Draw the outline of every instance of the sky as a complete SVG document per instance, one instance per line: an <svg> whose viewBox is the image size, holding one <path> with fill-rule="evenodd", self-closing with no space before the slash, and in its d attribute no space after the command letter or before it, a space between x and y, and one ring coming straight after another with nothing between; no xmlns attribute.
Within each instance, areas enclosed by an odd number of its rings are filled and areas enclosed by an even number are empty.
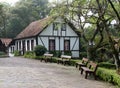
<svg viewBox="0 0 120 88"><path fill-rule="evenodd" d="M12 5L13 5L18 1L20 0L0 0L0 2L6 2ZM53 0L49 0L49 2L55 1Z"/></svg>
<svg viewBox="0 0 120 88"><path fill-rule="evenodd" d="M6 2L12 5L16 3L16 2L20 0L0 0L0 2Z"/></svg>

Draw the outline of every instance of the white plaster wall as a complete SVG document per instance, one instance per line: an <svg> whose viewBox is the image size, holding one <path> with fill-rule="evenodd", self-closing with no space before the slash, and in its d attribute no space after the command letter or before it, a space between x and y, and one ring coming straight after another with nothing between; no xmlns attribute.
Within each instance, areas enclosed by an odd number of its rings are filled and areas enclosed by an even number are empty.
<svg viewBox="0 0 120 88"><path fill-rule="evenodd" d="M79 57L79 51L72 51L72 57Z"/></svg>
<svg viewBox="0 0 120 88"><path fill-rule="evenodd" d="M69 25L67 25L66 36L78 36L72 29Z"/></svg>
<svg viewBox="0 0 120 88"><path fill-rule="evenodd" d="M41 32L40 35L52 35L53 29L53 25L51 24Z"/></svg>
<svg viewBox="0 0 120 88"><path fill-rule="evenodd" d="M64 38L62 38L64 37L60 38L60 50L64 50Z"/></svg>
<svg viewBox="0 0 120 88"><path fill-rule="evenodd" d="M59 50L59 38L57 38L59 37L55 38L56 50Z"/></svg>
<svg viewBox="0 0 120 88"><path fill-rule="evenodd" d="M41 37L41 40L40 40L40 38L38 37L38 45L42 45L42 46L45 46L47 48L47 50L49 49L48 42L49 42L48 37ZM42 42L44 42L42 43ZM42 40L42 41L41 41ZM43 45L44 44L44 45Z"/></svg>
<svg viewBox="0 0 120 88"><path fill-rule="evenodd" d="M70 42L71 40L70 45L72 51L72 47L73 49L74 50L79 50L79 39L78 37L76 42L76 38L71 38ZM74 44L75 44L75 45L74 46Z"/></svg>

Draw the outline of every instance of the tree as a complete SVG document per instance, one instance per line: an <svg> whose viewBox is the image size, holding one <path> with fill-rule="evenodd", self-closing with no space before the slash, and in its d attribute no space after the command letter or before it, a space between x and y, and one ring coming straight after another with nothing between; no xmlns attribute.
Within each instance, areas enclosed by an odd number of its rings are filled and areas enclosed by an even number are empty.
<svg viewBox="0 0 120 88"><path fill-rule="evenodd" d="M75 0L70 4L63 4L63 6L61 8L57 6L60 11L62 8L63 11L60 12L63 12L62 15L66 16L67 18L71 20L71 22L74 22L76 26L80 31L81 33L81 37L83 38L87 45L86 45L87 47L88 55L91 60L96 60L96 53L94 53L98 50L106 47L109 51L111 47L113 56L116 62L117 71L120 67L120 63L119 54L118 48L117 50L115 46L116 42L114 41L115 37L118 38L118 36L114 36L113 33L112 31L111 33L111 21L115 20L119 20L119 16L118 11L120 11L120 9L118 8L116 9L115 7L119 7L119 1L103 0ZM91 26L87 27L86 28L86 23L88 26L88 24ZM93 40L95 42L95 46L93 42ZM65 13L64 12L67 12L67 14ZM115 18L117 17L118 19ZM68 7L69 5L69 9ZM111 14L112 13L114 14ZM106 41L107 40L109 41Z"/></svg>
<svg viewBox="0 0 120 88"><path fill-rule="evenodd" d="M1 3L0 6L0 37L6 37L7 36L6 32L7 33L6 27L7 25L9 14L8 15L9 7L10 7L9 4L3 3Z"/></svg>
<svg viewBox="0 0 120 88"><path fill-rule="evenodd" d="M9 21L7 24L7 29L6 27L7 33L7 37L11 37L13 38L18 34L27 26L32 22L36 20L41 19L47 16L49 12L49 9L47 5L48 4L48 0L21 0L14 5L16 6L11 7L9 10L9 12L10 16L8 21Z"/></svg>

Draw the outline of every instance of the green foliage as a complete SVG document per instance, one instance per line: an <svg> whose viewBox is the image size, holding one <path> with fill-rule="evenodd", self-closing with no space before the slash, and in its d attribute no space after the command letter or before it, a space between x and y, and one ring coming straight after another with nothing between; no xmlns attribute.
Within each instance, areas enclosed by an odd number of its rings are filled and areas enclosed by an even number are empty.
<svg viewBox="0 0 120 88"><path fill-rule="evenodd" d="M14 55L16 56L20 56L20 51L16 50L15 52L14 50Z"/></svg>
<svg viewBox="0 0 120 88"><path fill-rule="evenodd" d="M58 50L54 51L50 51L49 53L54 55L54 57L60 57L62 53L60 52L62 51L56 51Z"/></svg>
<svg viewBox="0 0 120 88"><path fill-rule="evenodd" d="M0 56L5 55L5 53L1 51L0 52Z"/></svg>
<svg viewBox="0 0 120 88"><path fill-rule="evenodd" d="M116 65L114 64L112 64L108 62L101 62L98 64L100 68L101 67L111 69L116 69Z"/></svg>
<svg viewBox="0 0 120 88"><path fill-rule="evenodd" d="M67 55L72 56L72 55L71 51L64 51L64 55Z"/></svg>
<svg viewBox="0 0 120 88"><path fill-rule="evenodd" d="M112 82L112 73L113 75L112 71L106 69L100 68L97 70L97 74L99 78L105 81Z"/></svg>
<svg viewBox="0 0 120 88"><path fill-rule="evenodd" d="M99 67L96 73L99 78L105 81L118 85L120 88L120 75L117 74L115 70L113 70L102 68Z"/></svg>
<svg viewBox="0 0 120 88"><path fill-rule="evenodd" d="M26 53L25 51L24 57L27 58L34 58L35 57L35 53L32 51L27 51Z"/></svg>
<svg viewBox="0 0 120 88"><path fill-rule="evenodd" d="M47 51L46 47L45 47L41 45L37 45L34 49L34 51L36 55L37 56L41 56Z"/></svg>
<svg viewBox="0 0 120 88"><path fill-rule="evenodd" d="M83 57L87 57L87 52L80 52L80 57L82 58Z"/></svg>
<svg viewBox="0 0 120 88"><path fill-rule="evenodd" d="M113 78L113 80L112 80L114 84L118 85L120 88L120 75L114 73Z"/></svg>
<svg viewBox="0 0 120 88"><path fill-rule="evenodd" d="M44 59L44 56L36 56L33 58L39 60Z"/></svg>
<svg viewBox="0 0 120 88"><path fill-rule="evenodd" d="M4 52L0 51L0 58L7 57L9 56Z"/></svg>
<svg viewBox="0 0 120 88"><path fill-rule="evenodd" d="M17 33L18 34L27 26L32 22L34 21L45 17L48 16L50 9L49 7L48 9L48 2L49 4L48 0L20 0L13 6L15 7L8 5L10 4L1 4L0 2L0 37L7 37L5 36L13 38L16 37ZM17 32L16 30L17 28Z"/></svg>
<svg viewBox="0 0 120 88"><path fill-rule="evenodd" d="M76 62L76 60L71 59L70 61L70 65L73 66L75 66Z"/></svg>

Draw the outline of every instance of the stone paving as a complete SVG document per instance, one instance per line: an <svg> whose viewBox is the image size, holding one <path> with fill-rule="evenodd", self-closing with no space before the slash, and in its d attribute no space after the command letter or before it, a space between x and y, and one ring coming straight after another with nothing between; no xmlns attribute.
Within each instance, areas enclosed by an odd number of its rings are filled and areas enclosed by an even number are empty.
<svg viewBox="0 0 120 88"><path fill-rule="evenodd" d="M39 60L27 59L19 57L12 57L10 58L0 58L0 88L114 88L111 84L99 81L97 81L88 77L88 79L84 79L84 74L82 75L80 75L80 72L74 67L68 66L64 66L60 64L59 65L54 63L48 63L40 62Z"/></svg>

